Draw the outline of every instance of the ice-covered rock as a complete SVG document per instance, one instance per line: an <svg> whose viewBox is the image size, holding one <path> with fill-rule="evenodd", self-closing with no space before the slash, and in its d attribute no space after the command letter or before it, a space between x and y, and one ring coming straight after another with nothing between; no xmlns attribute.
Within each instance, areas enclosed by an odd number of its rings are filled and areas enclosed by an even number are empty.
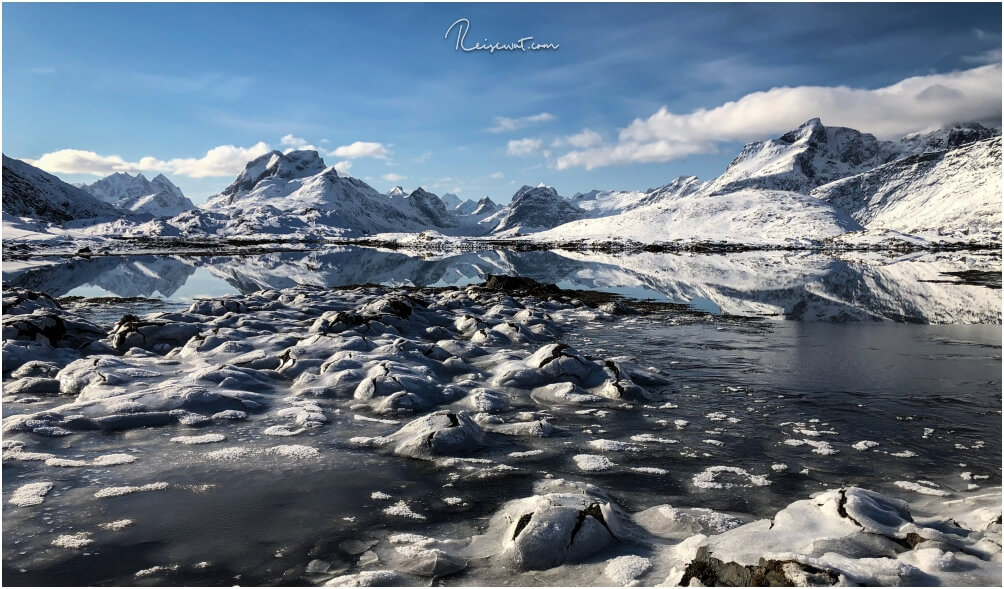
<svg viewBox="0 0 1004 589"><path fill-rule="evenodd" d="M634 384L624 370L613 361L607 361L603 364L587 358L574 349L564 344L547 344L524 360L507 363L499 368L493 380L493 385L528 388L545 387L558 383L569 383L580 386L588 393L612 399L625 399L636 398L644 394L641 388ZM585 401L580 391L556 390L545 389L539 394L542 399L550 398Z"/></svg>
<svg viewBox="0 0 1004 589"><path fill-rule="evenodd" d="M488 532L472 541L471 552L490 556L518 570L545 570L567 563L578 562L617 542L621 533L620 517L616 508L601 490L591 485L572 484L562 480L537 485L536 495L507 502L490 520Z"/></svg>
<svg viewBox="0 0 1004 589"><path fill-rule="evenodd" d="M437 456L450 456L469 453L483 447L485 443L485 434L481 427L465 412L456 413L444 410L435 412L425 416L417 418L386 438L383 443L391 446L395 454L414 458L431 459Z"/></svg>
<svg viewBox="0 0 1004 589"><path fill-rule="evenodd" d="M133 348L139 348L161 354L165 353L175 348L183 346L200 331L199 325L159 320L149 320L141 319L128 313L116 323L109 334L109 344L121 353Z"/></svg>
<svg viewBox="0 0 1004 589"><path fill-rule="evenodd" d="M969 570L984 578L990 563L963 553L978 540L966 532L939 524L928 526L915 520L905 502L863 489L852 487L826 491L809 500L795 502L779 512L771 521L763 520L737 527L703 540L679 581L684 584L695 578L705 584L843 584L914 585L930 583L932 571L943 575L945 570ZM939 548L935 559L925 550ZM944 557L946 549L952 551L953 557ZM953 564L939 565L954 559Z"/></svg>

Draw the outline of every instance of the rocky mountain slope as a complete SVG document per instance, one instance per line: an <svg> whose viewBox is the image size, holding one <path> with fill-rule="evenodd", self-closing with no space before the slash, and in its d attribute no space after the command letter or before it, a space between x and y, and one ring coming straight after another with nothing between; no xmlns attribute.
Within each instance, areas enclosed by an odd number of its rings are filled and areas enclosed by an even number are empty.
<svg viewBox="0 0 1004 589"><path fill-rule="evenodd" d="M1000 241L1001 213L1001 138L996 137L962 145L949 151L935 151L911 155L860 174L827 184L812 191L811 195L844 210L860 223L870 229L888 229L910 234Z"/></svg>
<svg viewBox="0 0 1004 589"><path fill-rule="evenodd" d="M72 220L114 217L119 217L122 213L113 206L98 200L90 194L22 161L3 155L2 183L3 187L2 205L5 214L21 217L28 217L54 223L61 223Z"/></svg>
<svg viewBox="0 0 1004 589"><path fill-rule="evenodd" d="M552 187L540 185L536 187L523 186L514 195L511 203L483 221L483 225L491 227L491 232L496 235L503 235L532 232L549 229L584 217L585 213L566 199L558 195L557 191Z"/></svg>

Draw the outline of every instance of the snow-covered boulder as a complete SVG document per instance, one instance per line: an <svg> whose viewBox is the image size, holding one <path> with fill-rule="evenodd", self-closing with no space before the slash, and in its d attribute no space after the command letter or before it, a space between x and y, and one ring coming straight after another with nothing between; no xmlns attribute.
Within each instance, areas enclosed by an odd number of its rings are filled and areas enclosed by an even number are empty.
<svg viewBox="0 0 1004 589"><path fill-rule="evenodd" d="M200 330L196 324L142 319L127 313L115 325L109 334L109 344L121 353L133 348L138 348L162 354L167 352L174 348L184 346L190 339L198 334Z"/></svg>
<svg viewBox="0 0 1004 589"><path fill-rule="evenodd" d="M557 480L536 485L534 496L508 501L490 520L487 533L472 540L471 552L493 557L518 570L545 570L567 563L578 562L617 542L623 533L618 510L600 489L590 485Z"/></svg>
<svg viewBox="0 0 1004 589"><path fill-rule="evenodd" d="M449 456L467 454L484 446L485 434L481 427L471 419L466 412L457 413L443 410L417 418L386 438L383 443L391 446L395 454L414 458L431 459L437 456Z"/></svg>

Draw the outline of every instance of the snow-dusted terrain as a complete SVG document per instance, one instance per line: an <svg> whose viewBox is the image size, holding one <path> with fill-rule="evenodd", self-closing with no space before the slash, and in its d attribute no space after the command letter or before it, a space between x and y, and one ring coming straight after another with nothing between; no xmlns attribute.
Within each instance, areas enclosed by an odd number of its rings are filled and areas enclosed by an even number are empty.
<svg viewBox="0 0 1004 589"><path fill-rule="evenodd" d="M411 242L421 232L433 232L453 239L424 240L427 247L477 247L482 238L591 247L618 247L653 244L672 249L690 249L718 243L750 248L841 249L980 247L1001 243L1001 131L970 123L907 136L899 141L883 141L854 129L824 126L817 118L777 138L748 144L719 177L706 181L688 175L647 191L591 191L565 199L551 186L522 186L504 207L487 198L462 201L453 193L442 198L420 187L409 192L398 186L383 195L360 179L340 175L313 151L272 152L252 160L230 186L194 210L167 179L115 174L86 188L127 213L149 213L161 219L125 218L90 201L72 212L55 212L53 201L69 207L65 184L47 198L23 195L52 193L56 178L5 157L5 179L23 178L9 192L23 196L5 198L5 212L52 223L105 215L106 221L34 228L32 220L5 216L4 225L27 244L69 230L75 239L154 236L167 239L241 239L288 242L381 237L385 241ZM46 186L28 189L33 182Z"/></svg>
<svg viewBox="0 0 1004 589"><path fill-rule="evenodd" d="M997 137L968 144L949 151L929 152L907 157L863 173L821 186L812 191L811 195L834 205L868 228L893 230L908 234L933 237L965 235L983 243L1000 242L1001 220L1001 201L990 199L989 195L1001 195L1001 139Z"/></svg>
<svg viewBox="0 0 1004 589"><path fill-rule="evenodd" d="M956 419L987 425L1000 415L974 416L969 405L988 393L971 385L953 396L965 404L951 407L921 379L917 400L940 408L911 407L854 371L855 386L870 392L855 409L845 407L844 393L818 391L807 405L802 383L755 385L766 374L810 376L776 361L769 372L737 371L766 340L803 349L808 333L776 334L748 322L671 313L652 319L616 301L585 303L574 294L519 279L493 278L484 286L428 291L370 287L335 290L305 286L196 302L183 311L124 317L109 329L67 310L45 296L17 290L4 297L4 578L11 584L40 584L77 567L77 582L200 584L240 581L246 584L554 584L646 585L770 578L779 583L999 585L1001 578L999 432L959 428ZM933 348L872 349L850 363L933 352L958 364L972 334ZM802 364L827 363L835 350L815 356L810 345L797 356ZM728 364L703 364L724 349L731 350ZM872 347L890 333L874 332Z"/></svg>
<svg viewBox="0 0 1004 589"><path fill-rule="evenodd" d="M581 240L602 242L629 241L646 243L701 242L809 247L821 244L823 239L864 228L845 213L818 199L792 192L758 189L744 189L732 193L714 196L699 194L670 199L635 208L621 214L571 222L533 235L534 240L551 243L565 243Z"/></svg>
<svg viewBox="0 0 1004 589"><path fill-rule="evenodd" d="M154 217L173 217L186 210L194 209L195 205L168 179L162 173L149 180L141 174L134 176L127 173L116 173L88 185L77 186L104 202L111 204L123 212L135 214L148 214Z"/></svg>
<svg viewBox="0 0 1004 589"><path fill-rule="evenodd" d="M101 200L23 162L3 157L3 576L8 585L666 585L1001 585L1000 277L1001 131L963 124L890 141L813 120L775 139L748 144L719 178L681 177L646 191L596 190L566 198L550 186L522 186L507 205L396 187L385 194L327 165L315 151L272 152L252 160L227 188L194 209L168 179L117 174L85 187Z"/></svg>

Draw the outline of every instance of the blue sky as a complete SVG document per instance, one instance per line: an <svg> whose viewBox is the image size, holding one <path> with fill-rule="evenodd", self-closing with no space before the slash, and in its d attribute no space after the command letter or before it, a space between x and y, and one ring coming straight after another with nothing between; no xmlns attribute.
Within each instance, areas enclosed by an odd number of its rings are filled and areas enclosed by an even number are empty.
<svg viewBox="0 0 1004 589"><path fill-rule="evenodd" d="M966 5L494 4L4 4L3 9L3 153L31 161L69 181L89 181L116 170L165 173L198 203L230 183L247 157L264 150L314 145L327 161L385 191L395 184L507 201L519 185L546 182L566 195L595 188L640 189L661 185L684 173L709 178L721 173L745 141L774 136L818 114L826 124L845 124L888 137L957 120L1000 121L1001 5ZM558 50L475 52L455 51L456 38L443 39L448 27L459 18L469 18L468 47L478 41L510 43L522 37L559 45Z"/></svg>

